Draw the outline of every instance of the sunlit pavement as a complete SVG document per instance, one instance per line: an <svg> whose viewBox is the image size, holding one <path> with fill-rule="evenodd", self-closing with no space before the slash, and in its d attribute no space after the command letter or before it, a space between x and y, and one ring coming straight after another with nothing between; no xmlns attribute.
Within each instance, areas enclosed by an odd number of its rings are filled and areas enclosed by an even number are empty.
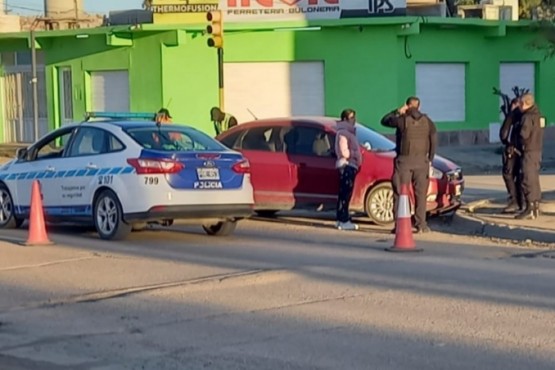
<svg viewBox="0 0 555 370"><path fill-rule="evenodd" d="M333 229L333 220L287 217L283 219L244 221L231 238L207 237L200 227L180 226L134 233L126 242L101 242L94 233L81 228L50 229L54 247L22 247L16 243L26 239L27 230L2 231L0 249L0 369L425 369L552 369L555 362L555 330L552 324L555 305L555 259L542 251L500 246L481 239L436 232L414 236L423 253L394 254L383 251L394 241L389 229L363 224L363 232L343 232Z"/></svg>

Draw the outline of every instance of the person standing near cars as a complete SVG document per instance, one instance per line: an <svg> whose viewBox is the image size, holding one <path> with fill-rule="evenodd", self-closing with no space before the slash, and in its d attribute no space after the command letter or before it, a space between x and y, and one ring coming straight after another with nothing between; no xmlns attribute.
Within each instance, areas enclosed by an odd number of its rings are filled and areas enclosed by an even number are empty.
<svg viewBox="0 0 555 370"><path fill-rule="evenodd" d="M396 219L398 201L402 185L413 184L415 196L415 226L414 231L418 233L430 232L426 219L427 194L432 163L435 154L437 143L437 135L436 126L428 116L420 112L420 99L416 97L409 97L403 106L385 115L381 121L382 125L396 129L396 156L394 164L394 171L392 180L394 195L394 207L393 211Z"/></svg>
<svg viewBox="0 0 555 370"><path fill-rule="evenodd" d="M157 123L165 124L168 123L172 123L172 117L170 114L169 110L165 108L161 108L156 115L156 117L155 119Z"/></svg>
<svg viewBox="0 0 555 370"><path fill-rule="evenodd" d="M157 124L172 124L173 122L172 117L168 109L166 108L161 108L158 112L155 117L155 120ZM170 140L175 141L179 141L182 139L182 135L180 133L174 132L170 132L168 136ZM154 136L158 134L153 133L153 138L157 144L158 142L159 144L159 138Z"/></svg>
<svg viewBox="0 0 555 370"><path fill-rule="evenodd" d="M214 125L215 131L217 136L222 133L237 125L238 123L236 118L230 114L222 112L218 107L213 107L210 111L210 115Z"/></svg>
<svg viewBox="0 0 555 370"><path fill-rule="evenodd" d="M513 213L524 210L524 198L521 185L521 152L517 145L520 132L520 124L522 113L519 108L519 98L514 98L511 102L510 110L507 114L500 129L499 136L504 148L502 156L502 175L509 197L509 201L507 206L502 213Z"/></svg>
<svg viewBox="0 0 555 370"><path fill-rule="evenodd" d="M349 205L352 197L356 176L362 163L362 155L358 141L356 137L356 112L352 109L345 109L341 114L341 121L337 123L337 131L335 143L335 151L337 158L336 166L340 172L340 178L336 217L337 219L336 227L341 230L358 230L358 225L351 222L350 218Z"/></svg>
<svg viewBox="0 0 555 370"><path fill-rule="evenodd" d="M522 152L522 187L526 202L526 207L524 211L515 217L518 219L534 219L538 217L540 211L539 207L541 199L540 174L539 173L541 164L543 145L543 119L532 94L528 93L522 96L519 102L519 108L522 113L521 124L521 128L519 134L519 146Z"/></svg>

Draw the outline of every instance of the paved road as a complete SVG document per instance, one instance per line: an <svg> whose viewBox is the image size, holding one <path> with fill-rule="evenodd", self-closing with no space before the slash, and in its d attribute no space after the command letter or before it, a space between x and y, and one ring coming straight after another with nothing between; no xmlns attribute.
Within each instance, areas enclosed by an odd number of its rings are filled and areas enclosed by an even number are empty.
<svg viewBox="0 0 555 370"><path fill-rule="evenodd" d="M475 239L437 233L418 237L417 243L426 249L421 255L398 255L382 251L391 244L391 235L372 231L344 233L322 226L330 223L315 221L316 227L276 222L249 221L240 226L235 236L225 239L206 237L197 227L179 227L171 231L151 231L136 233L126 243L106 243L81 230L51 235L57 246L26 248L5 242L0 243L0 369L26 370L81 369L408 369L553 369L555 358L555 329L552 324L555 306L555 260L526 250L501 247ZM1 232L4 242L24 239L25 231Z"/></svg>

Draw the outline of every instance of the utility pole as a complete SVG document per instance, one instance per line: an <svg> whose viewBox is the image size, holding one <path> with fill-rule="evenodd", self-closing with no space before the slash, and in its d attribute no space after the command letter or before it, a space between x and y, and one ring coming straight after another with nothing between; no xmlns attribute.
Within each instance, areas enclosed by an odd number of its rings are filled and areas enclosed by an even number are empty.
<svg viewBox="0 0 555 370"><path fill-rule="evenodd" d="M40 137L39 126L39 113L38 90L37 63L36 52L36 45L35 28L39 22L35 19L32 24L30 32L31 46L31 60L32 78L30 82L32 83L33 97L33 123L35 139L36 141Z"/></svg>

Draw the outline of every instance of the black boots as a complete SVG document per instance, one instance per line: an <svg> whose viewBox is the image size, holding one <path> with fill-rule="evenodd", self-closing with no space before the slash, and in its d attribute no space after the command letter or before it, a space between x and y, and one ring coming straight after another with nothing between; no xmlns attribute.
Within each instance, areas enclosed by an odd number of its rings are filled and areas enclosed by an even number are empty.
<svg viewBox="0 0 555 370"><path fill-rule="evenodd" d="M508 206L503 209L502 213L505 214L509 214L518 213L524 211L526 202L524 198L521 198L517 200L513 196L509 197L509 201Z"/></svg>
<svg viewBox="0 0 555 370"><path fill-rule="evenodd" d="M508 204L508 206L503 209L502 213L505 214L509 214L518 212L521 208L516 203L512 202Z"/></svg>
<svg viewBox="0 0 555 370"><path fill-rule="evenodd" d="M528 219L533 220L540 216L540 211L539 202L529 202L527 205L525 210L516 216L515 215L515 219Z"/></svg>

